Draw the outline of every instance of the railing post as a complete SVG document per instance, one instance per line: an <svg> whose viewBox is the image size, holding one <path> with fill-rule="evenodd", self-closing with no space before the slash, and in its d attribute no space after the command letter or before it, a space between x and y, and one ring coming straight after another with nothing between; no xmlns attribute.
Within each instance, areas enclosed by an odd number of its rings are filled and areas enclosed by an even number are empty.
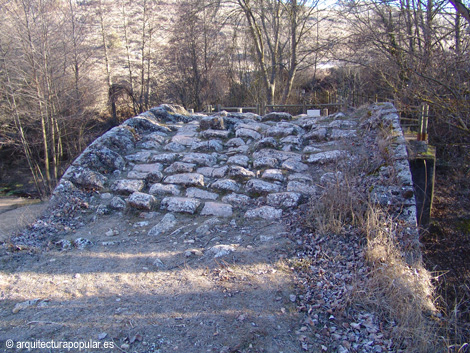
<svg viewBox="0 0 470 353"><path fill-rule="evenodd" d="M424 114L422 124L423 124L422 139L423 141L427 141L428 139L428 126L429 110L429 106L426 102L424 105Z"/></svg>
<svg viewBox="0 0 470 353"><path fill-rule="evenodd" d="M423 122L425 109L425 105L423 104L422 103L421 108L418 120L418 129L417 140L419 141L423 141Z"/></svg>

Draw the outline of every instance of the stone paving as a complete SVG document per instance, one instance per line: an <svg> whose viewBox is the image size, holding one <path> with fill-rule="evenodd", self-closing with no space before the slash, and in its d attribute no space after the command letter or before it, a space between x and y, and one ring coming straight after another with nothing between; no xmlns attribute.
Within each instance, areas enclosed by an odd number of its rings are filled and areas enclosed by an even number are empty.
<svg viewBox="0 0 470 353"><path fill-rule="evenodd" d="M221 217L233 217L240 214L248 218L276 219L282 216L284 210L294 207L316 193L319 181L312 179L312 169L321 170L321 166L348 157L348 152L340 149L335 142L356 136L357 121L349 120L341 113L326 117L317 118L302 116L295 118L286 113L271 113L262 117L251 113L229 114L225 112L212 116L193 115L188 117L189 122L167 122L158 120L151 110L113 129L96 141L76 160L63 177L63 184L68 180L78 187L98 190L102 193L100 212L130 208L147 211L158 210L179 213Z"/></svg>

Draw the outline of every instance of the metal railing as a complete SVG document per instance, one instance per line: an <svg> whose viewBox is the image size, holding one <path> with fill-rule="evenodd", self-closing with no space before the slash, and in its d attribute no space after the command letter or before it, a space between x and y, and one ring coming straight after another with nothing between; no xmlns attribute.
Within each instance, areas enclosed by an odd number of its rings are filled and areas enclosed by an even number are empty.
<svg viewBox="0 0 470 353"><path fill-rule="evenodd" d="M416 133L417 141L428 141L428 135L429 105L425 103L418 106L399 106L400 104L392 99L384 99L376 95L371 96L354 93L344 97L334 94L335 100L331 103L331 96L328 95L328 103L313 103L291 104L273 104L271 105L262 103L251 106L223 106L220 104L207 106L205 111L209 113L224 111L241 113L250 112L260 115L265 115L266 113L275 111L280 112L287 112L293 115L306 114L308 109L320 109L323 116L345 109L351 106L357 107L364 104L382 101L390 101L396 103L399 114L401 127L406 131Z"/></svg>
<svg viewBox="0 0 470 353"><path fill-rule="evenodd" d="M417 141L428 141L428 123L430 115L429 112L429 105L426 103L424 103L419 106L411 106L403 107L399 110L400 116L400 124L403 129L416 134Z"/></svg>
<svg viewBox="0 0 470 353"><path fill-rule="evenodd" d="M328 115L329 110L338 111L343 107L344 103L327 103L325 104L275 104L271 105L265 104L258 104L254 106L240 106L240 107L216 105L208 105L206 108L206 112L210 113L223 111L243 113L246 112L251 112L255 113L259 115L265 115L266 113L275 111L278 112L287 112L293 114L306 114L308 109L322 109Z"/></svg>

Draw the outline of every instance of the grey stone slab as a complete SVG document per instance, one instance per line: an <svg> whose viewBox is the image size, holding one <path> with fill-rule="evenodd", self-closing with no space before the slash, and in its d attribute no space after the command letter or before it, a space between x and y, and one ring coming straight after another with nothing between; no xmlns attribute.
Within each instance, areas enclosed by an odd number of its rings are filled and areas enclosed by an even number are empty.
<svg viewBox="0 0 470 353"><path fill-rule="evenodd" d="M266 194L276 192L280 192L281 190L281 186L277 184L270 183L259 179L251 179L246 183L245 187L248 193L255 194Z"/></svg>
<svg viewBox="0 0 470 353"><path fill-rule="evenodd" d="M115 193L116 193L124 195L128 195L133 193L137 191L141 191L144 188L145 184L142 180L136 180L123 179L115 181L112 185L111 190Z"/></svg>
<svg viewBox="0 0 470 353"><path fill-rule="evenodd" d="M168 167L163 171L168 174L181 173L189 173L193 172L196 166L197 165L192 163L178 162L174 162Z"/></svg>
<svg viewBox="0 0 470 353"><path fill-rule="evenodd" d="M164 146L164 150L172 152L181 152L185 151L187 147L179 143L175 142L170 142L172 143L167 144Z"/></svg>
<svg viewBox="0 0 470 353"><path fill-rule="evenodd" d="M263 148L277 148L279 144L277 140L272 137L265 137L255 143L254 146L255 150L259 150Z"/></svg>
<svg viewBox="0 0 470 353"><path fill-rule="evenodd" d="M184 173L180 174L176 174L168 176L164 179L164 183L169 184L175 184L187 186L204 186L204 177L202 174L196 173Z"/></svg>
<svg viewBox="0 0 470 353"><path fill-rule="evenodd" d="M293 134L295 130L292 126L286 127L274 126L269 128L263 133L267 136L276 137L284 137Z"/></svg>
<svg viewBox="0 0 470 353"><path fill-rule="evenodd" d="M240 129L247 129L252 130L257 132L261 132L266 129L269 128L269 125L264 124L249 120L244 120L244 121L236 125L235 129L237 130Z"/></svg>
<svg viewBox="0 0 470 353"><path fill-rule="evenodd" d="M327 129L325 128L318 128L316 129L311 131L303 135L304 140L319 141L325 141L326 139L327 133Z"/></svg>
<svg viewBox="0 0 470 353"><path fill-rule="evenodd" d="M280 142L284 144L302 145L303 144L303 140L300 136L290 135L281 139Z"/></svg>
<svg viewBox="0 0 470 353"><path fill-rule="evenodd" d="M267 220L279 220L282 216L282 209L277 209L273 207L269 206L263 206L255 209L249 210L245 213L245 218L261 218Z"/></svg>
<svg viewBox="0 0 470 353"><path fill-rule="evenodd" d="M294 159L299 161L300 162L302 158L302 154L297 153L293 152L289 152L281 151L273 149L265 148L267 149L262 149L253 153L253 158L256 159L264 157L273 158L275 158L281 161L284 161L288 159Z"/></svg>
<svg viewBox="0 0 470 353"><path fill-rule="evenodd" d="M308 154L321 152L322 150L320 148L313 146L307 146L303 149L303 153Z"/></svg>
<svg viewBox="0 0 470 353"><path fill-rule="evenodd" d="M229 191L236 192L240 189L240 185L235 181L230 179L220 179L211 184L210 187L214 189L225 191Z"/></svg>
<svg viewBox="0 0 470 353"><path fill-rule="evenodd" d="M303 172L307 170L309 166L301 162L296 159L291 158L289 159L288 159L282 163L282 168L286 169L293 172Z"/></svg>
<svg viewBox="0 0 470 353"><path fill-rule="evenodd" d="M134 165L133 170L133 171L137 172L148 173L161 172L163 169L163 165L159 163L152 163L150 164L138 164Z"/></svg>
<svg viewBox="0 0 470 353"><path fill-rule="evenodd" d="M217 258L222 257L228 255L233 252L237 250L236 249L233 245L229 245L221 244L220 245L216 245L210 248L209 251L210 252L214 255L214 258Z"/></svg>
<svg viewBox="0 0 470 353"><path fill-rule="evenodd" d="M342 156L344 152L337 150L331 150L333 151L319 152L321 153L312 154L307 157L305 161L307 163L313 164L320 163L318 164L323 164L335 161L342 157Z"/></svg>
<svg viewBox="0 0 470 353"><path fill-rule="evenodd" d="M223 146L220 140L212 139L212 140L193 143L191 146L191 151L200 152L220 152L223 150Z"/></svg>
<svg viewBox="0 0 470 353"><path fill-rule="evenodd" d="M227 161L227 164L235 164L244 167L248 167L248 166L250 159L248 156L244 155L235 155L230 157L229 157Z"/></svg>
<svg viewBox="0 0 470 353"><path fill-rule="evenodd" d="M263 172L262 177L264 179L272 180L277 181L283 182L285 179L285 177L282 171L283 170L275 169L268 169Z"/></svg>
<svg viewBox="0 0 470 353"><path fill-rule="evenodd" d="M148 173L137 172L135 171L130 171L129 173L128 171L127 177L128 179L132 179L145 180L146 176L147 178Z"/></svg>
<svg viewBox="0 0 470 353"><path fill-rule="evenodd" d="M209 216L224 217L231 217L233 213L231 205L226 203L214 202L206 202L201 212L201 215Z"/></svg>
<svg viewBox="0 0 470 353"><path fill-rule="evenodd" d="M277 158L269 157L259 157L254 160L253 163L254 168L262 168L266 167L271 168L277 168L275 167L279 166L279 162Z"/></svg>
<svg viewBox="0 0 470 353"><path fill-rule="evenodd" d="M253 178L255 177L255 173L241 166L237 165L232 165L234 166L230 166L229 173L228 173L230 177L237 178Z"/></svg>
<svg viewBox="0 0 470 353"><path fill-rule="evenodd" d="M349 120L333 120L329 125L329 127L334 128L348 129L356 127L358 124L358 122L357 121Z"/></svg>
<svg viewBox="0 0 470 353"><path fill-rule="evenodd" d="M224 178L227 173L229 169L229 167L227 166L221 166L223 167L218 167L213 169L212 173L212 177L217 178Z"/></svg>
<svg viewBox="0 0 470 353"><path fill-rule="evenodd" d="M242 145L244 146L237 147L233 147L228 149L227 154L228 155L240 154L244 154L249 153L250 147L250 145Z"/></svg>
<svg viewBox="0 0 470 353"><path fill-rule="evenodd" d="M185 154L182 160L184 162L191 163L195 163L202 166L212 166L217 163L217 158L209 154L201 153L189 153Z"/></svg>
<svg viewBox="0 0 470 353"><path fill-rule="evenodd" d="M196 199L192 198L176 197L165 197L161 203L161 208L167 210L171 212L185 213L194 214L199 206L200 205L200 201Z"/></svg>
<svg viewBox="0 0 470 353"><path fill-rule="evenodd" d="M149 161L152 154L148 151L142 151L132 154L126 155L125 158L127 161L137 163L145 163Z"/></svg>
<svg viewBox="0 0 470 353"><path fill-rule="evenodd" d="M118 196L114 196L111 200L109 205L112 209L119 210L124 210L126 207L126 203L122 198Z"/></svg>
<svg viewBox="0 0 470 353"><path fill-rule="evenodd" d="M225 122L223 117L219 116L211 116L209 117L205 117L201 119L199 123L201 131L202 130L211 130L209 129L216 130L225 130Z"/></svg>
<svg viewBox="0 0 470 353"><path fill-rule="evenodd" d="M154 196L145 193L139 192L135 192L131 194L127 200L127 204L131 207L141 210L150 210L155 206L156 202L156 200Z"/></svg>
<svg viewBox="0 0 470 353"><path fill-rule="evenodd" d="M298 181L292 180L294 181L289 181L287 185L287 191L290 192L295 192L300 193L304 195L311 195L315 194L317 190L315 186L312 186L304 182Z"/></svg>
<svg viewBox="0 0 470 353"><path fill-rule="evenodd" d="M97 189L101 189L107 184L108 178L103 175L99 173L86 168L76 167L71 167L74 169L69 169L69 173L67 175L68 179L74 184L78 186L92 188Z"/></svg>
<svg viewBox="0 0 470 353"><path fill-rule="evenodd" d="M246 144L245 143L244 140L240 138L233 138L229 140L225 143L226 148L227 147L239 147Z"/></svg>
<svg viewBox="0 0 470 353"><path fill-rule="evenodd" d="M216 193L211 192L204 190L202 190L198 188L191 187L186 190L186 197L193 198L204 199L215 200L220 196Z"/></svg>
<svg viewBox="0 0 470 353"><path fill-rule="evenodd" d="M145 142L154 142L160 145L161 145L168 141L166 140L169 138L165 137L168 135L166 133L158 132L152 132L154 133L147 134L142 137L142 141Z"/></svg>
<svg viewBox="0 0 470 353"><path fill-rule="evenodd" d="M357 134L355 130L349 130L333 129L329 137L331 140L335 140L352 138L357 137Z"/></svg>
<svg viewBox="0 0 470 353"><path fill-rule="evenodd" d="M236 130L236 137L245 138L249 138L254 140L258 140L262 138L262 135L255 131L250 129L242 128L240 128Z"/></svg>
<svg viewBox="0 0 470 353"><path fill-rule="evenodd" d="M161 153L159 154L154 154L150 159L151 162L170 163L174 161L178 158L179 154L177 153Z"/></svg>
<svg viewBox="0 0 470 353"><path fill-rule="evenodd" d="M251 204L253 201L253 199L243 194L231 193L231 194L224 196L222 199L223 202L232 204L235 207L242 207Z"/></svg>
<svg viewBox="0 0 470 353"><path fill-rule="evenodd" d="M207 129L209 130L202 131L201 134L202 137L207 139L212 138L220 138L225 139L229 137L230 133L230 131L226 130L219 130Z"/></svg>
<svg viewBox="0 0 470 353"><path fill-rule="evenodd" d="M199 138L195 137L191 134L189 136L185 134L178 134L174 136L173 136L170 142L177 143L184 146L189 147L193 144L201 141Z"/></svg>
<svg viewBox="0 0 470 353"><path fill-rule="evenodd" d="M167 213L160 221L159 223L149 230L148 235L151 236L159 236L167 232L172 229L177 225L177 221L175 216L171 213Z"/></svg>
<svg viewBox="0 0 470 353"><path fill-rule="evenodd" d="M292 115L288 113L280 112L271 112L273 113L269 113L261 117L261 121L287 121L292 120Z"/></svg>
<svg viewBox="0 0 470 353"><path fill-rule="evenodd" d="M154 183L150 188L149 193L153 195L160 195L158 196L165 195L172 195L176 196L180 194L180 190L179 186L172 184L168 184Z"/></svg>
<svg viewBox="0 0 470 353"><path fill-rule="evenodd" d="M302 195L300 193L290 192L284 192L280 193L273 193L268 195L266 203L270 206L285 208L289 208L296 207L299 203L301 199Z"/></svg>
<svg viewBox="0 0 470 353"><path fill-rule="evenodd" d="M204 175L204 176L209 178L212 177L212 172L213 174L214 168L212 167L201 167L196 170L197 173Z"/></svg>

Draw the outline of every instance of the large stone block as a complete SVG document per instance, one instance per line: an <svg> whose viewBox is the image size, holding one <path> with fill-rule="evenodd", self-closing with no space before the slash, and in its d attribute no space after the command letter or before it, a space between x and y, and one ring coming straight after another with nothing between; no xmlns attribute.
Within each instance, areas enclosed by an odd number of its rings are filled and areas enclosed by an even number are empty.
<svg viewBox="0 0 470 353"><path fill-rule="evenodd" d="M222 217L231 217L233 212L232 211L232 207L230 204L215 202L206 202L201 212L201 215L211 216Z"/></svg>
<svg viewBox="0 0 470 353"><path fill-rule="evenodd" d="M255 194L265 194L282 191L281 190L281 186L277 184L270 183L259 179L250 179L246 184L246 189L248 193Z"/></svg>
<svg viewBox="0 0 470 353"><path fill-rule="evenodd" d="M131 194L127 200L128 205L131 207L141 210L150 210L155 206L156 202L156 200L154 196L145 193L139 192L133 192L135 193Z"/></svg>
<svg viewBox="0 0 470 353"><path fill-rule="evenodd" d="M162 200L161 204L161 208L167 210L171 212L185 213L194 214L199 206L200 205L200 201L196 199L192 198L174 197L167 197Z"/></svg>
<svg viewBox="0 0 470 353"><path fill-rule="evenodd" d="M177 184L185 186L204 186L204 177L202 174L196 173L183 173L181 174L177 174L171 175L167 177L164 179L164 183L169 184Z"/></svg>
<svg viewBox="0 0 470 353"><path fill-rule="evenodd" d="M142 180L136 180L122 179L114 182L111 187L111 190L116 193L124 195L128 195L138 191L140 191L144 188L145 184Z"/></svg>
<svg viewBox="0 0 470 353"><path fill-rule="evenodd" d="M161 220L158 224L151 228L148 234L150 236L159 236L175 227L177 223L176 217L171 213L167 213Z"/></svg>
<svg viewBox="0 0 470 353"><path fill-rule="evenodd" d="M249 210L245 213L245 218L261 218L267 220L279 220L282 216L282 209L277 209L273 207L269 206L263 206L255 209Z"/></svg>

